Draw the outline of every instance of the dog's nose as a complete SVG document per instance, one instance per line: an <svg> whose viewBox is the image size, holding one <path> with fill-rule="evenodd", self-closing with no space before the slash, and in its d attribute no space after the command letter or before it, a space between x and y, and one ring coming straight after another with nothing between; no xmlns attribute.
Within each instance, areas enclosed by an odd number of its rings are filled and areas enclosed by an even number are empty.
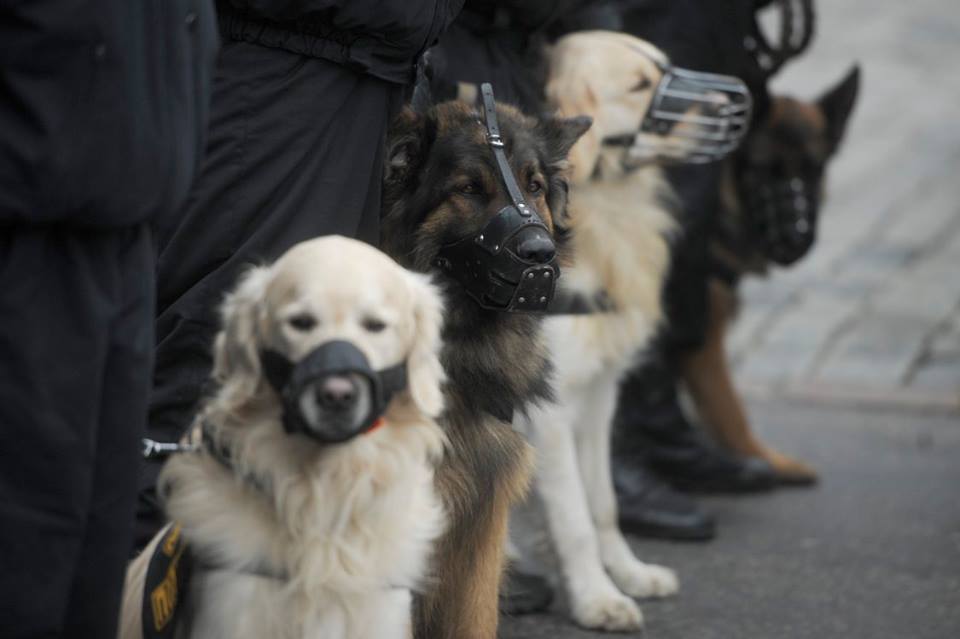
<svg viewBox="0 0 960 639"><path fill-rule="evenodd" d="M542 231L528 234L522 238L517 246L517 255L524 260L541 264L545 264L553 260L556 254L556 246L549 236Z"/></svg>
<svg viewBox="0 0 960 639"><path fill-rule="evenodd" d="M357 400L358 390L353 380L345 376L332 376L323 380L317 392L317 399L320 406L327 410L336 411L342 411L353 407Z"/></svg>

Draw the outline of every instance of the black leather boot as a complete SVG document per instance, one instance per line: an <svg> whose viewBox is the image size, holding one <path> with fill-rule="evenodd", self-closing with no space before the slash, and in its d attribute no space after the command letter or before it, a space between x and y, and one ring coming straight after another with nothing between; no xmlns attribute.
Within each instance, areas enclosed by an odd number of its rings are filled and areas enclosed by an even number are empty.
<svg viewBox="0 0 960 639"><path fill-rule="evenodd" d="M708 541L716 535L716 525L713 516L703 511L693 499L677 492L635 460L615 456L613 460L613 476L618 502L619 525L624 532L643 537L681 541Z"/></svg>
<svg viewBox="0 0 960 639"><path fill-rule="evenodd" d="M652 358L629 376L621 386L619 405L614 427L614 443L615 459L618 464L642 465L678 489L705 493L746 493L772 489L778 481L771 465L760 458L741 458L722 450L708 441L702 432L692 426L684 414L678 399L676 370L663 358Z"/></svg>
<svg viewBox="0 0 960 639"><path fill-rule="evenodd" d="M501 613L516 615L531 614L547 610L553 601L553 589L545 577L520 571L510 565L506 571L501 585L499 597L499 609Z"/></svg>

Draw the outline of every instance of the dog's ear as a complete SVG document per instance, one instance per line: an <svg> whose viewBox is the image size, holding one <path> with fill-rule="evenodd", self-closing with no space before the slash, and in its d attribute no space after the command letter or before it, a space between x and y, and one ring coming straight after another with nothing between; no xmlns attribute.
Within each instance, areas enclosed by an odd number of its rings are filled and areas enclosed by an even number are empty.
<svg viewBox="0 0 960 639"><path fill-rule="evenodd" d="M547 166L549 185L547 201L559 234L563 234L569 231L569 222L566 211L568 199L569 187L565 173L570 164L567 159L571 149L584 134L591 128L592 118L585 116L569 118L552 117L541 120L540 133L546 142L548 151Z"/></svg>
<svg viewBox="0 0 960 639"><path fill-rule="evenodd" d="M579 116L566 119L555 117L542 120L541 129L544 136L549 140L553 140L552 150L556 160L572 163L572 179L575 184L585 181L592 175L601 150L602 134L601 127L593 125L592 115L598 115L598 99L587 81L575 81L571 82L555 81L549 85L546 91L560 106L563 114Z"/></svg>
<svg viewBox="0 0 960 639"><path fill-rule="evenodd" d="M417 167L419 163L423 144L423 133L426 116L408 107L403 110L392 123L387 137L386 152L384 167L384 181L389 184L393 184L405 182L407 178Z"/></svg>
<svg viewBox="0 0 960 639"><path fill-rule="evenodd" d="M842 140L850 116L857 98L860 82L860 70L859 65L855 65L847 74L842 81L828 91L816 101L825 118L830 152L834 154Z"/></svg>
<svg viewBox="0 0 960 639"><path fill-rule="evenodd" d="M247 394L252 394L261 375L259 352L256 331L257 316L270 278L270 268L263 265L251 268L242 275L234 289L227 294L220 309L222 328L216 337L214 345L214 361L213 374L215 379L222 384L229 383L242 383Z"/></svg>
<svg viewBox="0 0 960 639"><path fill-rule="evenodd" d="M431 282L428 276L408 271L407 275L410 293L414 300L415 318L414 340L408 359L407 367L409 391L413 400L421 412L432 417L438 416L443 409L442 385L445 379L445 373L439 358L441 347L441 330L443 318L443 305L439 290Z"/></svg>
<svg viewBox="0 0 960 639"><path fill-rule="evenodd" d="M540 132L547 145L548 153L548 161L550 165L565 163L572 147L591 127L593 120L590 116L581 115L572 118L550 117L541 121Z"/></svg>

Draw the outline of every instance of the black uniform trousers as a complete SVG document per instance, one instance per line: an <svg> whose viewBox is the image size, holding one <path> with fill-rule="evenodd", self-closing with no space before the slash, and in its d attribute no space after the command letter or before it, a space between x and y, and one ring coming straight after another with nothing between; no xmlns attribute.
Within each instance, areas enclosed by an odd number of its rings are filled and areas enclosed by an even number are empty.
<svg viewBox="0 0 960 639"><path fill-rule="evenodd" d="M708 282L712 268L707 248L718 223L720 171L718 163L707 165L675 166L667 171L667 179L679 198L681 234L672 247L671 265L664 291L666 322L646 358L622 381L617 420L624 424L642 423L658 402L647 400L676 385L679 358L702 347L706 334L709 313ZM747 83L754 98L754 121L767 107L765 77L752 55L744 47L744 38L751 33L756 8L763 0L616 0L623 12L625 30L662 48L675 64L698 70L736 75Z"/></svg>
<svg viewBox="0 0 960 639"><path fill-rule="evenodd" d="M0 637L75 637L79 639L114 638L123 577L131 541L140 443L145 424L153 348L154 282L154 247L150 229L144 224L116 230L82 230L53 226L0 228Z"/></svg>
<svg viewBox="0 0 960 639"><path fill-rule="evenodd" d="M217 63L206 160L183 211L161 230L158 281L159 286L155 375L148 429L150 437L160 441L176 441L190 425L208 382L212 361L212 342L218 327L218 305L246 267L275 259L297 242L331 233L358 238L373 244L378 242L383 151L390 116L400 107L402 87L324 60L245 42L225 42ZM164 522L154 489L161 462L145 461L141 476L141 497L138 508L138 543L143 546Z"/></svg>

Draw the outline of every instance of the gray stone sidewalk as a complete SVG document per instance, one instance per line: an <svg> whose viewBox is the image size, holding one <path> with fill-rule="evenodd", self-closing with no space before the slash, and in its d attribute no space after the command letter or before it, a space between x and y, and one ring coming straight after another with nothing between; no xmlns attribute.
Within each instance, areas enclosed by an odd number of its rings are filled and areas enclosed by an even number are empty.
<svg viewBox="0 0 960 639"><path fill-rule="evenodd" d="M636 540L631 543L640 559L675 567L681 579L681 593L674 599L642 602L646 623L645 639L954 639L960 636L960 422L954 415L816 404L781 399L751 402L750 409L765 439L812 462L823 474L820 486L810 489L786 489L760 496L702 499L703 504L714 512L719 522L719 538L705 545ZM581 639L625 636L587 632L576 627L561 614L504 619L501 639Z"/></svg>
<svg viewBox="0 0 960 639"><path fill-rule="evenodd" d="M799 266L744 283L744 311L728 342L740 385L751 395L781 395L960 410L960 117L960 71L960 6L953 0L852 0L829 2L820 0L817 38L807 56L789 65L774 84L775 90L812 98L837 81L853 61L860 61L863 73L862 91L843 150L834 164L817 247Z"/></svg>

